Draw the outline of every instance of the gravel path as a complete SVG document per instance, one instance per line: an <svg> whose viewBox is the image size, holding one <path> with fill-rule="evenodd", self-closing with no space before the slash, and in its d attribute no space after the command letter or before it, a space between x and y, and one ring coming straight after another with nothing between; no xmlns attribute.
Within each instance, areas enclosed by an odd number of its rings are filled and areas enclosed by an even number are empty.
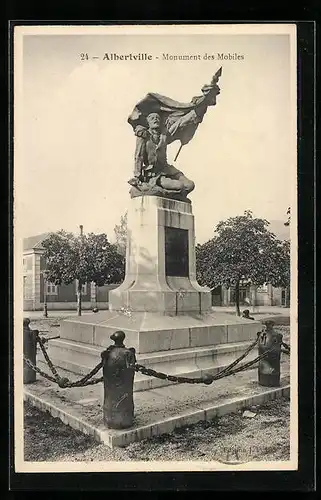
<svg viewBox="0 0 321 500"><path fill-rule="evenodd" d="M264 406L248 408L256 415L251 418L245 418L242 411L216 419L177 430L170 434L132 444L125 448L112 450L64 424L58 419L52 417L25 403L25 461L120 461L127 460L134 461L163 460L167 461L192 460L200 460L205 461L218 460L225 463L233 463L266 460L288 460L290 451L289 420L290 410L289 399L282 399L268 402Z"/></svg>

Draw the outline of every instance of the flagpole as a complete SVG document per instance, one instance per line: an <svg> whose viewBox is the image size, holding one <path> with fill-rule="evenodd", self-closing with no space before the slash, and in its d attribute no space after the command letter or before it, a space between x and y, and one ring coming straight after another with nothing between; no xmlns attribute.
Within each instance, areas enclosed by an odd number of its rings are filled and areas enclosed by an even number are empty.
<svg viewBox="0 0 321 500"><path fill-rule="evenodd" d="M183 146L183 144L181 144L179 149L175 157L174 162L176 161Z"/></svg>

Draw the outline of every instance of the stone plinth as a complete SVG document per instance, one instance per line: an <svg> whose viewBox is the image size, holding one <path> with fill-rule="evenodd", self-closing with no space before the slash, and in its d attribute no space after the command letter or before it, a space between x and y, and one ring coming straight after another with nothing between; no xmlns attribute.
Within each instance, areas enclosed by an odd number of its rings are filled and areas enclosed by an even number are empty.
<svg viewBox="0 0 321 500"><path fill-rule="evenodd" d="M194 220L191 203L173 200L154 196L144 196L137 198L133 198L128 212L128 227L126 265L126 274L124 282L117 288L111 291L109 295L109 311L118 311L126 309L135 312L153 312L165 314L183 314L196 313L201 314L211 311L211 293L207 287L201 287L196 280L195 241Z"/></svg>
<svg viewBox="0 0 321 500"><path fill-rule="evenodd" d="M256 337L257 332L261 330L261 324L255 321L235 317L230 314L219 312L212 312L201 316L196 314L171 316L157 313L135 312L128 315L120 312L102 311L95 314L87 314L81 317L72 317L61 322L60 339L49 341L48 352L55 366L80 374L86 374L99 362L101 352L112 343L109 336L117 330L123 330L126 336L125 341L126 347L135 347L138 362L158 371L185 376L199 376L205 373L215 373L236 359ZM170 382L136 373L134 391L144 390L169 384ZM246 361L256 356L256 348L246 359ZM40 352L38 360L43 360Z"/></svg>
<svg viewBox="0 0 321 500"><path fill-rule="evenodd" d="M63 321L61 325L60 338L69 341L77 341L85 344L99 346L103 348L111 344L110 335L117 330L123 330L126 336L126 347L135 347L136 353L148 353L229 343L247 341L255 338L261 326L259 322L236 317L227 313L216 313L212 312L201 316L195 314L174 316L162 315L158 313L146 313L138 312L127 315L120 312L102 311L95 314L87 314L80 317L72 317Z"/></svg>

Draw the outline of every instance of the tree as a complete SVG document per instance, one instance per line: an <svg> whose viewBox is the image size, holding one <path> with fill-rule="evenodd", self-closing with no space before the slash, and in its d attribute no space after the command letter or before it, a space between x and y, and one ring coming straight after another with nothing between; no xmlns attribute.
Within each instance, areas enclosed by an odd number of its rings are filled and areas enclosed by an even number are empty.
<svg viewBox="0 0 321 500"><path fill-rule="evenodd" d="M283 242L277 239L275 235L267 229L269 222L264 219L254 218L250 210L244 212L244 216L236 216L220 222L215 229L216 236L203 244L196 247L197 278L200 284L206 285L212 288L219 285L224 285L228 287L235 286L236 313L240 316L239 298L240 283L245 280L253 285L262 285L266 282L278 287L287 287L290 279L290 263L289 242Z"/></svg>
<svg viewBox="0 0 321 500"><path fill-rule="evenodd" d="M81 313L81 295L82 285L88 283L93 282L100 286L111 283L118 283L124 278L124 259L117 251L116 247L108 242L106 234L98 234L90 233L77 236L72 233L62 230L50 235L42 244L45 249L44 256L46 262L47 280L57 285L71 283L75 280L78 280L77 294L77 312L80 317Z"/></svg>
<svg viewBox="0 0 321 500"><path fill-rule="evenodd" d="M122 217L121 215L120 223L119 225L115 225L114 230L116 238L116 244L117 250L121 255L125 257L126 255L127 233L127 211Z"/></svg>
<svg viewBox="0 0 321 500"><path fill-rule="evenodd" d="M289 226L290 225L291 217L291 209L289 206L286 213L288 217L287 221L283 224L286 226Z"/></svg>

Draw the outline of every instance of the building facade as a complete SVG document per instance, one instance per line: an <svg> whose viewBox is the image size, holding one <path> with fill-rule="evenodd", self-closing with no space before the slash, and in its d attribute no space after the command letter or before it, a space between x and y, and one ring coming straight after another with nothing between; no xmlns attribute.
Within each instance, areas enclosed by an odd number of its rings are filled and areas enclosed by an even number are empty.
<svg viewBox="0 0 321 500"><path fill-rule="evenodd" d="M259 287L247 285L245 286L240 286L240 306L269 306L290 307L290 294L288 288L278 288L274 287L270 284L266 284ZM212 306L230 306L235 305L235 290L233 286L229 288L222 286L217 286L212 292Z"/></svg>
<svg viewBox="0 0 321 500"><path fill-rule="evenodd" d="M43 234L24 239L23 246L23 287L24 311L31 311L42 310L46 301L48 310L72 310L77 308L77 280L68 285L56 285L46 281L44 274L45 267L45 261L43 257L44 249L41 243L49 236L49 232ZM108 309L108 299L109 291L119 285L106 285L99 287L92 283L83 284L82 291L82 307L84 310L93 308L104 309Z"/></svg>

